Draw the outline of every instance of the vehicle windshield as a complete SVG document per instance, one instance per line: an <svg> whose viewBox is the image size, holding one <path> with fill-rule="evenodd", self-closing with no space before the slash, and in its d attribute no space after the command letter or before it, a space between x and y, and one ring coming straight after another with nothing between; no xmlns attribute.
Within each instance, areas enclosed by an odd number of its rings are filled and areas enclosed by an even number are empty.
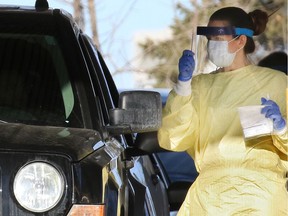
<svg viewBox="0 0 288 216"><path fill-rule="evenodd" d="M2 32L0 34L0 120L6 122L30 123L40 125L52 125L63 126L69 122L69 118L73 110L74 104L74 97L65 62L58 44L57 39L53 36L45 34L34 34Z"/></svg>

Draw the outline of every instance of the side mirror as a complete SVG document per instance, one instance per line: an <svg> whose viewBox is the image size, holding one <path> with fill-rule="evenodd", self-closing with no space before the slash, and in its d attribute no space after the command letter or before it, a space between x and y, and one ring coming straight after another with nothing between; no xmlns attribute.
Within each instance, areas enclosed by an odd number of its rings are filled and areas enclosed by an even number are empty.
<svg viewBox="0 0 288 216"><path fill-rule="evenodd" d="M157 131L161 125L162 119L162 106L161 97L160 93L152 91L126 91L120 93L119 100L118 108L109 110L110 121L110 125L107 127L108 131L115 134L136 133L155 131Z"/></svg>

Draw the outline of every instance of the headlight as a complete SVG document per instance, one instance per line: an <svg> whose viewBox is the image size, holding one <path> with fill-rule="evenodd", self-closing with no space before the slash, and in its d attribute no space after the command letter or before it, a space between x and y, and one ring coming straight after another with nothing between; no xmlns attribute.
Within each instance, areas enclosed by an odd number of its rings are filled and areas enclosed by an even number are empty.
<svg viewBox="0 0 288 216"><path fill-rule="evenodd" d="M30 211L35 212L44 212L49 210L53 208L60 200L63 194L64 190L64 181L63 177L59 171L53 166L43 162L33 162L22 167L17 173L15 177L13 186L14 194L17 200L21 206Z"/></svg>

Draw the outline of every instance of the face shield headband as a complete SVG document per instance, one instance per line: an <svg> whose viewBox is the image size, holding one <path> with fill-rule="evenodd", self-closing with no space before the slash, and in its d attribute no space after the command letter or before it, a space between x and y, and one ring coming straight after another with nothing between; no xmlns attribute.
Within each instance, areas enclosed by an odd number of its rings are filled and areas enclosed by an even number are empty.
<svg viewBox="0 0 288 216"><path fill-rule="evenodd" d="M231 26L221 27L210 27L198 26L197 29L197 35L203 35L207 36L214 35L245 35L252 38L254 32L253 31L253 30L246 28L240 28Z"/></svg>

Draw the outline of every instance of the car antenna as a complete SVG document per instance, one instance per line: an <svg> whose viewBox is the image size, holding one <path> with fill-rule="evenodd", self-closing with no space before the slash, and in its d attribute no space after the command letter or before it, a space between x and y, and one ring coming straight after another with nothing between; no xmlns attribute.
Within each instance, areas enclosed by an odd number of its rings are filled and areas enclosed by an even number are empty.
<svg viewBox="0 0 288 216"><path fill-rule="evenodd" d="M36 0L35 5L36 10L40 11L47 10L49 7L48 1L46 0Z"/></svg>

